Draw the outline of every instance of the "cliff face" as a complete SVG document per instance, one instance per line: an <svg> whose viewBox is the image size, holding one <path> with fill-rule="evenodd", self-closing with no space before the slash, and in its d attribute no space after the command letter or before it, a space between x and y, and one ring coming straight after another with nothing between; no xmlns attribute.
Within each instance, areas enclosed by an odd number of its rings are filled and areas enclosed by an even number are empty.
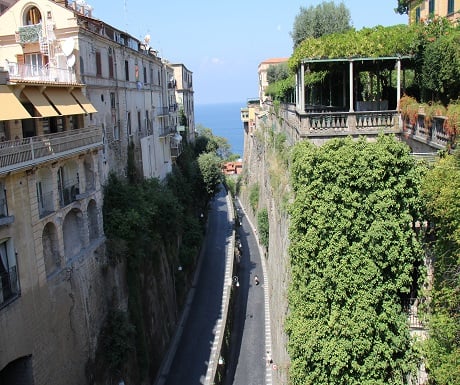
<svg viewBox="0 0 460 385"><path fill-rule="evenodd" d="M243 177L239 197L252 221L257 226L257 214L263 207L267 209L269 220L269 246L265 251L269 288L269 295L272 341L272 349L271 356L277 368L273 372L273 384L286 384L289 360L286 349L287 339L284 329L284 321L288 312L287 291L289 282L288 237L289 218L287 212L287 206L289 202L289 172L285 149L282 143L282 139L277 132L281 132L278 121L269 118L258 126L250 135L245 131L244 146ZM258 199L254 199L257 191Z"/></svg>

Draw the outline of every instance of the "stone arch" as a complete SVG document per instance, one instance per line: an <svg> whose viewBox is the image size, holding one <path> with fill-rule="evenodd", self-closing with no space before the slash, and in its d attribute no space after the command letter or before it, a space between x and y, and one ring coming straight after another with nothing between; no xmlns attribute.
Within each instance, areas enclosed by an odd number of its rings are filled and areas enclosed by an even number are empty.
<svg viewBox="0 0 460 385"><path fill-rule="evenodd" d="M55 271L60 267L61 263L59 253L59 249L57 229L53 222L48 222L43 229L42 238L43 252L43 256L45 264L46 274L49 275Z"/></svg>
<svg viewBox="0 0 460 385"><path fill-rule="evenodd" d="M98 212L97 205L95 200L91 200L88 204L87 211L88 224L89 234L89 238L91 242L99 237L99 233Z"/></svg>
<svg viewBox="0 0 460 385"><path fill-rule="evenodd" d="M63 224L64 254L65 253L66 262L68 261L80 253L81 249L84 247L83 220L82 212L78 209L71 209L68 213L64 219Z"/></svg>

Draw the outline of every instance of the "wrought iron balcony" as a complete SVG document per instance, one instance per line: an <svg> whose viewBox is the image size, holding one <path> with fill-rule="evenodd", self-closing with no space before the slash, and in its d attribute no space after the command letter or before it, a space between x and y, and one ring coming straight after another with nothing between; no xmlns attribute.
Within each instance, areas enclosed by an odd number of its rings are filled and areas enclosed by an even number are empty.
<svg viewBox="0 0 460 385"><path fill-rule="evenodd" d="M83 129L65 131L59 133L33 137L10 141L0 142L0 175L5 173L30 167L45 162L58 159L62 157L80 153L89 149L93 149L102 146L102 132L101 127L92 127Z"/></svg>
<svg viewBox="0 0 460 385"><path fill-rule="evenodd" d="M18 297L20 293L19 286L18 274L17 270L17 266L13 266L7 271L3 273L0 273L0 309L5 306L13 300Z"/></svg>
<svg viewBox="0 0 460 385"><path fill-rule="evenodd" d="M13 81L24 80L29 80L42 82L65 83L77 83L76 74L74 68L61 68L49 66L48 64L44 66L40 66L8 62L7 65L9 75L9 79Z"/></svg>

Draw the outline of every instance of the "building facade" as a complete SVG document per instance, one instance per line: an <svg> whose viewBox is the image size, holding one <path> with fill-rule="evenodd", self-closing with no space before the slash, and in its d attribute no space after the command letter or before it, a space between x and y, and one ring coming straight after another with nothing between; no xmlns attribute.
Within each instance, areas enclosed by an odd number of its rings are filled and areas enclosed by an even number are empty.
<svg viewBox="0 0 460 385"><path fill-rule="evenodd" d="M409 16L409 23L417 23L428 19L435 16L441 17L445 17L452 21L459 20L460 14L460 0L424 0L422 1L414 0L409 2L409 8L408 12Z"/></svg>
<svg viewBox="0 0 460 385"><path fill-rule="evenodd" d="M266 100L265 89L269 84L267 76L267 72L270 66L278 65L283 63L287 63L289 58L272 58L264 60L260 63L258 67L259 91L259 99L261 103Z"/></svg>
<svg viewBox="0 0 460 385"><path fill-rule="evenodd" d="M133 157L137 177L165 179L182 150L182 138L178 130L176 66L185 69L188 84L182 83L188 127L194 130L192 74L181 65L172 66L151 47L149 35L141 41L93 17L91 7L82 1L75 2L43 0L4 1L0 3L0 349L0 383L15 383L40 385L83 384L89 379L84 366L94 357L99 332L109 307L127 308L127 296L122 274L108 277L102 216L103 186L111 171L120 176L127 175L128 156Z"/></svg>

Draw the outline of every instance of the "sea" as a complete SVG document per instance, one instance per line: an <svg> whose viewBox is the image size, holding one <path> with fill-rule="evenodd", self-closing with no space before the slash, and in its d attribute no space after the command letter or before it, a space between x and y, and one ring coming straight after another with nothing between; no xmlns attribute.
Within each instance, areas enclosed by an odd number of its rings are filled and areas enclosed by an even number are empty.
<svg viewBox="0 0 460 385"><path fill-rule="evenodd" d="M241 120L241 108L246 107L247 103L245 102L228 102L230 103L207 104L201 104L195 105L195 127L201 125L210 129L214 135L226 138L231 147L231 152L234 154L238 154L242 159L244 148L244 134L243 123Z"/></svg>

